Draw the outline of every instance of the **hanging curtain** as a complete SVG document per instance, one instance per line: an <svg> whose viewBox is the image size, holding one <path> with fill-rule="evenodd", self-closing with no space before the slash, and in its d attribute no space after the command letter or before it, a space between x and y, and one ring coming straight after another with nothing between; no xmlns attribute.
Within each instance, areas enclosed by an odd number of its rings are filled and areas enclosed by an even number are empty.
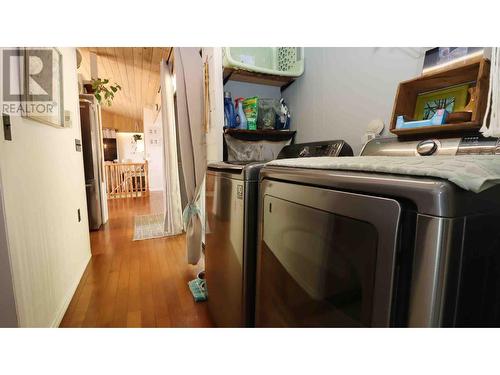
<svg viewBox="0 0 500 375"><path fill-rule="evenodd" d="M164 230L168 235L174 235L182 233L183 226L178 165L175 113L173 78L166 62L162 59L160 72L161 76L161 113L163 126L164 158L165 177L164 186L165 217Z"/></svg>
<svg viewBox="0 0 500 375"><path fill-rule="evenodd" d="M489 89L488 95L487 106L485 113L482 127L480 130L485 137L500 137L500 63L500 47L493 47L491 54Z"/></svg>
<svg viewBox="0 0 500 375"><path fill-rule="evenodd" d="M198 202L201 192L206 169L206 146L204 117L203 66L202 59L197 48L174 48L174 71L176 83L178 129L182 169L188 203L183 212L184 227L186 232L187 258L189 264L197 264L201 256L202 238L202 229L201 214Z"/></svg>

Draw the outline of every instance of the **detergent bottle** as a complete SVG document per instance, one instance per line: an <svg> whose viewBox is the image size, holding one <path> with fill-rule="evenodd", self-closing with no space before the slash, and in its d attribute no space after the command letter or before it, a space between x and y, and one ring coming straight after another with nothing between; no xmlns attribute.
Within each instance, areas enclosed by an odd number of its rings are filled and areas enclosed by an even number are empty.
<svg viewBox="0 0 500 375"><path fill-rule="evenodd" d="M244 99L245 98L239 97L235 99L235 109L236 125L235 127L239 129L247 129L247 122L245 114L243 110L243 105L242 103Z"/></svg>
<svg viewBox="0 0 500 375"><path fill-rule="evenodd" d="M227 128L232 128L236 127L235 111L234 108L232 101L231 94L230 92L224 92L224 127Z"/></svg>

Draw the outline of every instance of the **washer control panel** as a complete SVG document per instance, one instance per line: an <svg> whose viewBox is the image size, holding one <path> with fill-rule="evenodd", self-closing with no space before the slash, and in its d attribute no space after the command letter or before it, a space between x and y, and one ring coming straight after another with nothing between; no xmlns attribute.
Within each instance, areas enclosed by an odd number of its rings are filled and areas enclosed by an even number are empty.
<svg viewBox="0 0 500 375"><path fill-rule="evenodd" d="M341 140L331 140L333 141L314 142L298 144L294 144L286 146L282 149L278 156L278 159L287 158L309 157L332 156L353 156L352 150L348 144Z"/></svg>
<svg viewBox="0 0 500 375"><path fill-rule="evenodd" d="M500 138L487 138L479 136L468 136L462 138L459 144L458 149L456 155L500 155Z"/></svg>
<svg viewBox="0 0 500 375"><path fill-rule="evenodd" d="M396 137L376 138L366 143L361 152L360 156L444 156L467 155L500 155L500 138L484 137L477 135L472 135L459 138L447 138L416 140L400 140Z"/></svg>
<svg viewBox="0 0 500 375"><path fill-rule="evenodd" d="M334 143L325 144L309 145L305 145L299 148L298 157L306 157L329 156L336 156L342 144L334 142Z"/></svg>

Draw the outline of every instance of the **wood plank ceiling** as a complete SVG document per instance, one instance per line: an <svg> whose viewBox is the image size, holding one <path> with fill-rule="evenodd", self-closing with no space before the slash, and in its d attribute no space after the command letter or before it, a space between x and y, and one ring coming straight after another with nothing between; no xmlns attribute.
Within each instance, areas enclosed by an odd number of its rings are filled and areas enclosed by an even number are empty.
<svg viewBox="0 0 500 375"><path fill-rule="evenodd" d="M162 59L167 60L171 53L171 47L81 47L82 61L79 70L84 80L90 80L91 75L90 60L90 53L95 53L97 57L97 67L98 77L102 79L109 79L111 84L118 83L123 89L116 94L111 108L103 105L103 127L114 127L120 130L135 131L143 131L143 108L153 106L159 89L160 81L160 63Z"/></svg>

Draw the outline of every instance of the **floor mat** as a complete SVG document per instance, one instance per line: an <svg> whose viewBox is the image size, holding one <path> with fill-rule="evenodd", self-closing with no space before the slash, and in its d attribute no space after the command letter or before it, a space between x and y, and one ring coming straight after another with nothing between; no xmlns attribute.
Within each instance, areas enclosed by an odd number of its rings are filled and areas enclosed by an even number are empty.
<svg viewBox="0 0 500 375"><path fill-rule="evenodd" d="M135 216L134 232L133 241L165 237L169 235L164 230L164 213L160 213L156 214L143 215Z"/></svg>

